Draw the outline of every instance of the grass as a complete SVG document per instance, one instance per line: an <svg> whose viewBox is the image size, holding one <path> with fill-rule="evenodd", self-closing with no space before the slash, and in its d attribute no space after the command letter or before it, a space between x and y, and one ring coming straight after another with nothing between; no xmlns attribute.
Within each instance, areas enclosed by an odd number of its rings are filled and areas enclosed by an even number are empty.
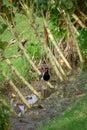
<svg viewBox="0 0 87 130"><path fill-rule="evenodd" d="M39 126L41 127L37 129L40 130L86 130L87 128L87 95L85 96L80 100L73 106L64 113L58 118L57 118L51 122L47 124L42 125L44 126Z"/></svg>
<svg viewBox="0 0 87 130"><path fill-rule="evenodd" d="M26 38L29 38L29 41L27 43L26 47L25 47L29 56L31 57L34 56L36 61L38 62L41 56L41 46L39 42L37 37L36 37L33 29L29 23L29 22L25 15L18 13L15 14L15 18L14 20L16 23L16 25L14 29L15 32L18 36L20 40L20 41ZM17 69L25 78L26 80L30 80L31 79L31 75L29 72L29 71L31 68L30 64L26 61L25 57L19 57L21 58L11 59L10 59L13 64ZM20 55L20 52L18 52L18 48L17 43L16 43L12 45L7 47L4 51L4 54L8 57L14 55ZM13 74L11 72L9 68L6 64L5 62L0 59L0 65L3 71L4 70L8 76L12 79L12 78L17 79L17 77ZM0 38L3 42L4 40L7 41L11 41L9 40L14 39L14 37L11 32L10 32L8 28L1 34L0 33ZM37 18L37 22L40 23L40 31L44 30L43 29L41 18ZM0 82L4 81L3 80L3 78L1 74L0 76ZM36 74L35 74L33 75L32 76L34 76L35 78Z"/></svg>

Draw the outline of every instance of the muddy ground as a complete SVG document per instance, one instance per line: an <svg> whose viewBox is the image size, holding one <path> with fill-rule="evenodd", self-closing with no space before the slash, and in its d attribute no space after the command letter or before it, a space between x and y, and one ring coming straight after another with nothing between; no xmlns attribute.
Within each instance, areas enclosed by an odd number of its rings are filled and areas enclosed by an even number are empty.
<svg viewBox="0 0 87 130"><path fill-rule="evenodd" d="M11 123L11 127L10 130L37 130L38 127L42 124L49 122L59 116L73 104L83 95L84 95L84 92L81 92L81 90L79 90L79 85L80 87L81 82L78 77L80 76L78 75L72 75L74 76L70 76L68 80L61 83L60 83L56 81L53 83L53 80L52 82L54 85L55 89L48 89L44 91L41 89L43 85L42 82L36 82L38 81L33 82L34 87L36 85L38 90L41 91L44 97L44 99L40 101L39 101L35 104L34 105L31 109L32 110L27 111L19 117L15 118L11 116L10 118L9 116L9 122ZM21 88L22 93L26 94L24 95L28 94L28 92L25 88ZM18 100L20 99L16 99L16 101Z"/></svg>

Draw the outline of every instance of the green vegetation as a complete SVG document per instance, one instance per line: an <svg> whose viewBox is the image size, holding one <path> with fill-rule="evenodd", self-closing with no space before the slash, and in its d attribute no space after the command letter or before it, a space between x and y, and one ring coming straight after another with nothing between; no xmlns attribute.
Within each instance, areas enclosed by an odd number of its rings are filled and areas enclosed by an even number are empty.
<svg viewBox="0 0 87 130"><path fill-rule="evenodd" d="M0 98L0 130L8 130L9 128L9 121L8 123L9 113L10 107L6 104L5 103L3 99L5 99L7 101L6 97L4 97L6 96L2 94L0 90L0 97L2 97L2 101Z"/></svg>
<svg viewBox="0 0 87 130"><path fill-rule="evenodd" d="M53 72L53 78L54 78L56 74L56 77L59 83L59 78L63 82L67 79L68 71L71 75L74 68L78 72L79 65L83 66L84 71L87 67L86 63L85 65L82 64L87 62L87 5L87 1L83 0L83 2L80 0L68 0L70 1L64 0L35 0L31 1L21 0L20 1L12 0L2 1L0 3L0 99L2 99L2 93L5 94L2 90L6 89L5 81L8 86L12 85L13 91L16 92L22 101L24 97L19 94L20 91L18 91L20 87L24 87L24 85L30 89L36 96L40 97L39 93L31 86L33 77L38 83L39 74L42 74L39 70L38 64L43 61L47 61L49 65L48 68L51 68ZM55 119L51 122L41 127L40 129L45 130L86 130L87 128L86 121L87 123L87 95L86 95L60 117ZM9 129L8 121L9 112L8 114L9 108L3 103L0 107L0 129L5 130ZM79 89L83 92L87 92L87 82L83 82L85 83L81 83ZM83 75L79 78L83 81L86 80L87 74ZM23 40L25 40L28 39L25 45L23 45ZM46 82L49 87L51 84L50 82ZM11 40L15 42L10 45ZM44 69L40 71L44 71ZM4 75L5 73L6 77ZM59 47L58 45L59 42Z"/></svg>
<svg viewBox="0 0 87 130"><path fill-rule="evenodd" d="M6 57L10 57L20 55L18 58L11 58L11 61L13 64L21 74L24 78L30 82L32 78L38 79L38 76L36 72L29 71L31 70L31 66L30 66L29 62L26 61L25 57L21 55L21 51L18 51L19 48L17 46L18 43L13 44L9 46L8 47L8 42L12 39L14 39L14 37L8 28L9 27L4 24L3 25L0 29L0 38L2 42L2 44L0 41L0 48L3 50ZM34 32L31 26L30 27L27 18L26 19L25 15L16 13L15 19L16 23L16 25L14 29L16 33L17 36L19 37L20 41L24 39L29 38L29 41L27 42L25 47L28 54L31 58L34 58L34 63L35 61L37 65L42 54L41 53L41 45L38 40L34 33ZM6 130L10 128L9 125L8 121L9 113L8 114L9 109L8 107L3 105L4 106L0 106L0 130ZM4 71L10 78L10 79L14 79L13 80L18 87L24 87L23 83L21 83L21 82L14 73L12 73L10 69L4 60L0 57L0 69ZM5 79L4 78L2 74L0 74L0 99L2 96L3 91L2 93L1 91L5 89L7 87L4 84ZM37 21L40 21L40 18L38 18ZM40 26L42 26L41 24ZM2 21L1 22L2 24Z"/></svg>
<svg viewBox="0 0 87 130"><path fill-rule="evenodd" d="M68 111L66 111L63 115L58 118L54 119L53 121L48 123L49 124L45 124L38 129L39 130L86 130L87 128L87 95L85 96L76 103L75 105L68 109Z"/></svg>
<svg viewBox="0 0 87 130"><path fill-rule="evenodd" d="M80 48L83 54L85 60L86 58L87 60L87 36L86 38L87 34L87 29L81 29L80 32L79 38L78 36L79 41L80 45L79 43L80 47Z"/></svg>
<svg viewBox="0 0 87 130"><path fill-rule="evenodd" d="M9 129L9 125L8 120L9 114L7 113L9 109L7 108L9 107L3 106L1 107L0 108L0 129L3 130Z"/></svg>
<svg viewBox="0 0 87 130"><path fill-rule="evenodd" d="M25 47L29 56L32 58L33 57L36 63L36 65L39 61L39 60L43 54L41 54L41 45L38 40L34 33L33 29L32 28L29 24L27 19L25 15L21 14L19 14L17 13L15 17L16 25L14 29L16 33L16 34L19 38L21 42L24 39L29 38L29 41L27 42ZM29 80L34 77L34 78L38 78L36 73L33 73L31 77L31 74L29 72L31 68L30 64L29 64L23 56L21 56L15 59L15 58L10 59L19 72L28 80ZM8 45L6 44L3 46L0 47L4 47L5 50L4 53L7 57L11 57L15 55L15 54L20 56L21 52L17 50L19 49L16 44L19 44L17 43L14 44L10 46L6 46ZM0 63L0 65L2 68L10 77L12 79L16 82L18 83L17 80L18 80L15 75L10 72L9 68L3 60L1 58ZM4 36L5 41L9 41L8 42L12 39L14 39L14 38L12 34L8 28L0 35L0 37L2 40ZM40 18L37 18L37 21L41 22ZM1 75L0 76L0 80L3 79ZM40 26L42 26L41 24L40 22ZM42 27L40 27L41 29L42 31ZM2 45L1 42L0 45ZM4 41L3 43L5 43Z"/></svg>

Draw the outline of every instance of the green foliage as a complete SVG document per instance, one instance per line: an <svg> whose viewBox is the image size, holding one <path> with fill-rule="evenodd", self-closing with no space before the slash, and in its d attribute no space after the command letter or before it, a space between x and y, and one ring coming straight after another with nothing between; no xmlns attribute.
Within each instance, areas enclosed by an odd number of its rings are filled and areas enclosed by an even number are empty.
<svg viewBox="0 0 87 130"><path fill-rule="evenodd" d="M8 6L6 7L10 6L9 0L3 0L3 5Z"/></svg>
<svg viewBox="0 0 87 130"><path fill-rule="evenodd" d="M0 34L1 34L6 30L8 26L1 21L0 22L0 26L1 24L0 29Z"/></svg>
<svg viewBox="0 0 87 130"><path fill-rule="evenodd" d="M30 57L34 57L32 56L36 57L34 58L38 60L40 58L41 50L41 44L38 42L32 43L34 42L29 42L29 43L26 49L27 49L27 51Z"/></svg>
<svg viewBox="0 0 87 130"><path fill-rule="evenodd" d="M48 1L50 0L46 1L48 0L37 0L36 3L37 6L39 10L45 10L45 12L48 8Z"/></svg>
<svg viewBox="0 0 87 130"><path fill-rule="evenodd" d="M81 29L80 32L80 34L78 38L79 42L80 48L83 54L85 60L87 60L87 30L85 29Z"/></svg>
<svg viewBox="0 0 87 130"><path fill-rule="evenodd" d="M8 111L8 107L6 106L4 106L0 108L0 130L5 130L9 127L8 118L8 113L5 112Z"/></svg>
<svg viewBox="0 0 87 130"><path fill-rule="evenodd" d="M24 39L29 38L29 42L26 43L25 48L28 54L31 58L34 57L34 61L37 65L39 61L39 58L41 58L41 44L39 42L37 37L35 36L34 31L30 25L29 26L29 22L25 15L18 13L16 13L15 15L16 27L15 25L14 30L17 34L18 32L18 36L21 42ZM16 68L22 75L25 79L29 81L30 81L32 77L33 78L37 79L38 76L37 75L35 72L30 72L31 68L30 64L28 62L24 56L22 56L17 58L12 58L10 59L12 63ZM21 82L15 74L11 72L8 66L4 60L0 59L0 65L2 70L5 71L5 72L10 78L11 79L14 81L15 81L16 85L21 86L23 86L23 82L22 84ZM6 49L4 50L4 54L6 57L10 57L16 55L16 56L21 54L21 51L18 51L18 48L17 43L14 44L6 47L5 45ZM8 29L8 28L3 31L3 32L0 36L0 37L2 40L4 44L4 40L7 41L11 41L9 40L14 39L13 35L12 34ZM43 28L42 27L42 23L41 18L36 18L36 20L39 24L40 23L40 30L42 33ZM0 82L4 81L3 80L3 76L1 74L0 76ZM2 42L0 43L1 47L3 46Z"/></svg>
<svg viewBox="0 0 87 130"><path fill-rule="evenodd" d="M60 8L66 10L67 11L71 11L69 12L73 11L73 5L72 0L67 0L69 1L65 0L60 0L59 4Z"/></svg>
<svg viewBox="0 0 87 130"><path fill-rule="evenodd" d="M13 21L14 16L15 18L15 14L12 7L5 5L3 5L1 9L1 15L3 19L7 21L8 20L11 24Z"/></svg>
<svg viewBox="0 0 87 130"><path fill-rule="evenodd" d="M5 50L8 44L8 43L9 42L5 41L0 40L0 49Z"/></svg>
<svg viewBox="0 0 87 130"><path fill-rule="evenodd" d="M9 115L9 111L10 107L6 105L3 105L3 99L5 99L5 97L1 92L0 90L0 130L8 130L9 124L8 119Z"/></svg>

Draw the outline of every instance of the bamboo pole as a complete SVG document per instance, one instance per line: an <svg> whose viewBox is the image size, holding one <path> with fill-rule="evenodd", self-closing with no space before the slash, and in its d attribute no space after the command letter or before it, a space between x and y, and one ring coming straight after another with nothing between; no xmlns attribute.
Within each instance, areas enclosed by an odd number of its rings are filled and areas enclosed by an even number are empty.
<svg viewBox="0 0 87 130"><path fill-rule="evenodd" d="M74 0L75 4L77 10L84 18L85 19L87 20L87 18L86 14L83 13L82 10L81 11L76 1L75 2Z"/></svg>
<svg viewBox="0 0 87 130"><path fill-rule="evenodd" d="M68 24L70 30L73 38L75 42L77 50L79 57L81 63L83 63L83 58L78 44L76 40L76 36L73 32L73 28L74 29L76 33L76 28L74 27L72 23L69 15L67 11L67 14L64 10L62 13L61 9L57 8L59 12L63 14L65 20ZM79 35L78 32L77 34Z"/></svg>
<svg viewBox="0 0 87 130"><path fill-rule="evenodd" d="M54 61L59 70L64 77L66 77L66 74L63 69L59 63L56 59L54 55L52 53L49 47L47 47L48 53L50 54Z"/></svg>
<svg viewBox="0 0 87 130"><path fill-rule="evenodd" d="M39 95L37 91L27 82L24 78L17 70L10 61L9 59L5 59L5 61L11 69L18 77L26 86L27 87L40 99L42 98L41 95Z"/></svg>
<svg viewBox="0 0 87 130"><path fill-rule="evenodd" d="M25 105L29 110L31 107L30 105L26 100L19 90L15 85L12 80L8 79L8 78L4 72L3 75L6 79L7 79L9 83L12 87L15 92L17 93L21 100Z"/></svg>
<svg viewBox="0 0 87 130"><path fill-rule="evenodd" d="M75 13L71 15L73 16L73 17L78 23L82 28L86 28L86 27L79 18Z"/></svg>
<svg viewBox="0 0 87 130"><path fill-rule="evenodd" d="M52 42L55 47L55 48L65 63L70 70L72 70L71 66L70 65L64 56L59 47L58 47L56 42L52 34L51 35L50 29L49 29L45 19L44 18L44 23L47 29L48 35Z"/></svg>
<svg viewBox="0 0 87 130"><path fill-rule="evenodd" d="M27 108L30 109L31 108L30 104L29 104L21 93L15 85L10 79L9 82L10 86L11 85L14 90L18 95Z"/></svg>
<svg viewBox="0 0 87 130"><path fill-rule="evenodd" d="M53 57L50 53L50 52L47 47L48 46L44 45L44 49L46 52L51 64L52 64L52 65L57 76L59 77L60 81L63 81L63 78L56 65L54 61Z"/></svg>
<svg viewBox="0 0 87 130"><path fill-rule="evenodd" d="M83 58L78 44L76 40L76 34L75 36L72 29L73 27L69 14L67 12L66 16L67 14L67 19L65 18L68 22L69 30L70 28L71 33L76 45L77 50L79 57L81 63L83 63Z"/></svg>

